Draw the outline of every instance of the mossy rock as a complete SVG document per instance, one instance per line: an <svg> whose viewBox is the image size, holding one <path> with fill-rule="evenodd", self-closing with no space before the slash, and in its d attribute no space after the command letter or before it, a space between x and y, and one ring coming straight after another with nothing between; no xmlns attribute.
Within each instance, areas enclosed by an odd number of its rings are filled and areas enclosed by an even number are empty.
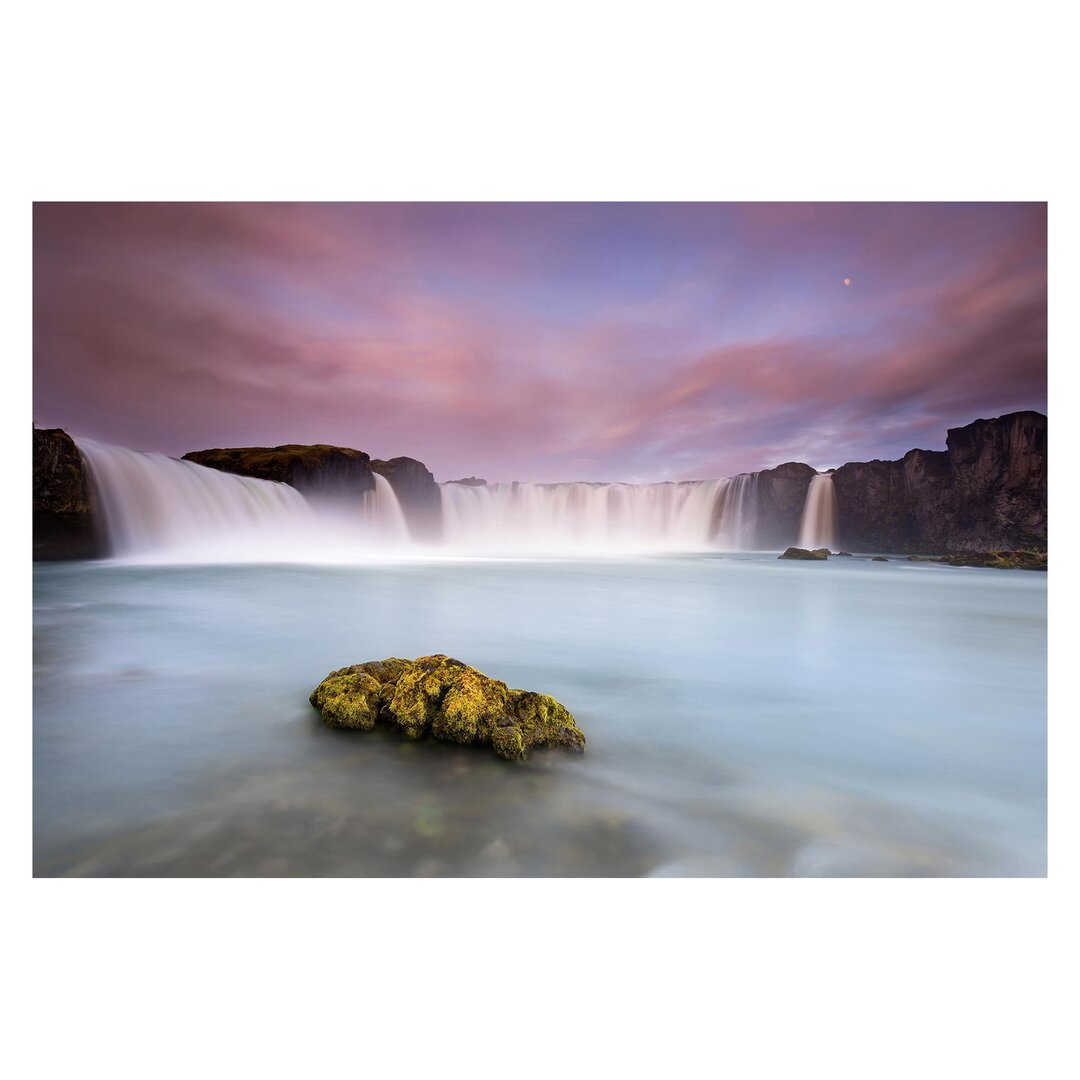
<svg viewBox="0 0 1080 1080"><path fill-rule="evenodd" d="M1048 563L1047 551L1032 551L1006 550L1004 551L989 551L956 553L943 556L933 561L952 566L1004 569L1016 569L1046 571Z"/></svg>
<svg viewBox="0 0 1080 1080"><path fill-rule="evenodd" d="M437 739L464 744L489 743L499 756L512 760L523 759L532 747L558 746L577 751L585 750L585 738L569 712L550 695L514 689L455 659L439 654L412 660L393 658L353 665L330 673L309 696L328 727L367 730L378 724L394 727L411 740L430 735Z"/></svg>

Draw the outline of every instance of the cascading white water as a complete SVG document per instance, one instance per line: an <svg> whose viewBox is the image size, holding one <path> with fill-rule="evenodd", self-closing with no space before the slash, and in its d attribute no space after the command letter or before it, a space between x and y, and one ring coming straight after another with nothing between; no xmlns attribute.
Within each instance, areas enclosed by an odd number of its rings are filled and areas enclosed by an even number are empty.
<svg viewBox="0 0 1080 1080"><path fill-rule="evenodd" d="M290 486L222 472L188 461L77 439L112 556L143 561L203 562L226 561L347 561L378 553L415 555L405 515L390 481L374 473L374 489L360 496L328 493L309 499ZM616 483L441 485L443 548L454 554L575 554L662 551L753 550L757 507L757 474L744 474L727 479L639 485Z"/></svg>
<svg viewBox="0 0 1080 1080"><path fill-rule="evenodd" d="M373 526L372 532L377 539L385 544L396 545L408 544L410 540L409 529L399 500L388 479L378 474L374 474L375 489L369 500L369 513Z"/></svg>
<svg viewBox="0 0 1080 1080"><path fill-rule="evenodd" d="M375 489L350 504L339 499L314 505L290 485L235 475L157 453L136 451L81 438L75 441L88 472L94 501L112 556L126 559L199 562L353 558L372 548L399 550L410 541L403 511L389 481L375 474Z"/></svg>
<svg viewBox="0 0 1080 1080"><path fill-rule="evenodd" d="M745 476L730 479L636 485L617 483L586 483L544 484L520 483L471 486L452 483L441 485L445 545L458 550L520 552L695 550L723 547L734 550L749 546L752 541L753 483ZM738 492L733 499L725 498L730 489Z"/></svg>
<svg viewBox="0 0 1080 1080"><path fill-rule="evenodd" d="M723 481L717 504L715 531L716 535L716 546L725 551L754 550L757 519L757 473L740 474Z"/></svg>
<svg viewBox="0 0 1080 1080"><path fill-rule="evenodd" d="M832 548L836 545L837 514L835 493L832 473L820 473L812 478L808 489L798 542L798 546L807 549Z"/></svg>

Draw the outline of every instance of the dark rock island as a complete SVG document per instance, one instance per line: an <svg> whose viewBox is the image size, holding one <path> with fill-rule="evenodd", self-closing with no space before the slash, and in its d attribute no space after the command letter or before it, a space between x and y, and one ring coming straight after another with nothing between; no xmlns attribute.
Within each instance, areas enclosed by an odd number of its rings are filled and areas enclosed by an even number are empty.
<svg viewBox="0 0 1080 1080"><path fill-rule="evenodd" d="M558 746L577 751L585 750L585 738L569 712L556 700L545 694L507 688L507 684L489 677L458 660L439 654L411 660L392 658L353 665L330 673L311 694L310 700L328 727L370 730L378 724L396 728L408 738L417 739L428 734L437 739L459 743L489 743L499 756L511 760L523 759L532 747Z"/></svg>
<svg viewBox="0 0 1080 1080"><path fill-rule="evenodd" d="M795 547L789 547L777 558L789 560L820 561L827 560L830 554L828 550L824 548L811 550Z"/></svg>

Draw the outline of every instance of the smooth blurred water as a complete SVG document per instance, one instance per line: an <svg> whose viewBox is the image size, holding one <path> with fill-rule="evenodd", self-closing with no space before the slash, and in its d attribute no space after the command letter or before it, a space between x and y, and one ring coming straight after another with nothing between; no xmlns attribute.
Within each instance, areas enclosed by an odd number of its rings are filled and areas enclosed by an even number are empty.
<svg viewBox="0 0 1080 1080"><path fill-rule="evenodd" d="M368 566L234 565L180 567L85 563L35 566L34 845L37 875L1044 875L1046 863L1046 574L835 558L825 563L782 562L773 555L724 555L605 561L479 561L388 563ZM589 742L585 756L539 750L526 764L504 764L487 749L405 742L391 732L337 733L324 728L306 698L326 672L354 661L445 652L515 686L552 693L574 713Z"/></svg>

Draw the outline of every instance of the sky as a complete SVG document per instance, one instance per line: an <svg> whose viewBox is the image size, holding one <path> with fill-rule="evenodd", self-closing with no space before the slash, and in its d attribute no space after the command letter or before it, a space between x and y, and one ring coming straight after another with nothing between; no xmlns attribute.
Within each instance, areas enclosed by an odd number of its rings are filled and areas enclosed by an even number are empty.
<svg viewBox="0 0 1080 1080"><path fill-rule="evenodd" d="M944 449L946 428L1020 409L1046 410L1046 204L517 203L385 204L44 203L34 210L34 423L139 449L179 454L208 447L324 443L354 447L381 459L404 454L424 461L440 481L475 475L492 481L673 480L726 476L798 459L823 470L848 461L898 457L913 447Z"/></svg>

